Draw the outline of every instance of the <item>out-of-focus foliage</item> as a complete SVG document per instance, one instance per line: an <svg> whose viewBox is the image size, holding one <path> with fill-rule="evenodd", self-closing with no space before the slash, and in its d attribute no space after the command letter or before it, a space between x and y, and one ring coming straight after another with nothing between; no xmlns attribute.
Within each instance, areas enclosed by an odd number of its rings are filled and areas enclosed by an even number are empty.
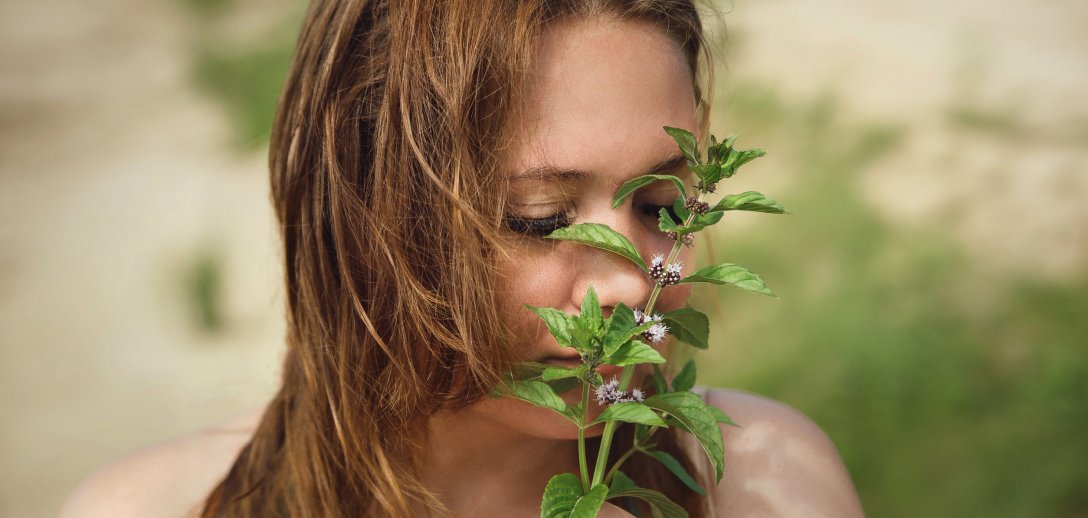
<svg viewBox="0 0 1088 518"><path fill-rule="evenodd" d="M992 276L973 266L956 242L940 228L905 228L887 222L860 195L861 175L876 161L892 153L906 130L893 125L844 120L832 96L808 100L781 99L771 84L736 84L722 103L725 124L711 128L718 133L742 132L745 143L771 151L760 168L798 171L789 186L765 188L797 215L765 218L745 230L716 236L715 258L744 264L759 272L781 299L771 300L740 292L713 291L722 313L712 325L712 347L700 356L701 384L739 388L782 400L811 416L834 440L850 469L868 514L875 516L1082 516L1088 513L1088 404L1088 276L1053 284L1029 277ZM282 31L230 51L218 48L213 31L198 47L196 72L201 84L221 100L235 123L242 144L263 145L296 34ZM967 105L949 107L948 120L962 128L1015 137L1015 112L993 114ZM219 13L226 0L186 0L204 13ZM693 303L706 307L713 297L699 291ZM297 27L296 13L284 25Z"/></svg>
<svg viewBox="0 0 1088 518"><path fill-rule="evenodd" d="M302 15L299 8L285 10L282 18L240 42L230 27L232 12L236 2L232 0L181 0L195 16L195 22L199 27L194 64L194 73L198 86L221 101L235 129L237 145L244 149L254 149L266 145L280 92L289 67Z"/></svg>
<svg viewBox="0 0 1088 518"><path fill-rule="evenodd" d="M782 400L811 416L835 440L851 472L871 516L1081 516L1088 512L1088 440L1088 346L1088 278L1058 284L1014 276L989 277L974 268L939 228L901 228L887 222L861 197L859 177L873 161L894 150L901 129L841 120L831 97L801 102L784 101L767 85L737 86L727 117L748 142L766 147L779 159L774 169L794 169L793 182L777 197L799 215L788 218L764 218L749 230L718 237L716 256L749 265L761 273L782 300L762 300L740 292L721 295L722 316L712 324L712 345L701 359L702 384L737 387Z"/></svg>

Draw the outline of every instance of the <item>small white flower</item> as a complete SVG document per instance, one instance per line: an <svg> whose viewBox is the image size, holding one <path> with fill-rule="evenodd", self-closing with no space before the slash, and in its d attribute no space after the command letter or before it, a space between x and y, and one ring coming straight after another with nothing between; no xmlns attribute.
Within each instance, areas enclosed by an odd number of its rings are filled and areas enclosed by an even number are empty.
<svg viewBox="0 0 1088 518"><path fill-rule="evenodd" d="M619 381L614 376L609 382L602 384L596 388L596 399L597 403L602 405L607 403L610 404L617 401L621 398L623 393L618 390Z"/></svg>
<svg viewBox="0 0 1088 518"><path fill-rule="evenodd" d="M643 333L643 336L654 343L659 343L665 336L668 330L666 325L658 323L651 326Z"/></svg>
<svg viewBox="0 0 1088 518"><path fill-rule="evenodd" d="M644 399L644 395L642 391L637 388L631 389L631 398L633 401L642 402Z"/></svg>
<svg viewBox="0 0 1088 518"><path fill-rule="evenodd" d="M651 266L660 266L664 263L664 258L663 254L656 254L652 257L651 262Z"/></svg>
<svg viewBox="0 0 1088 518"><path fill-rule="evenodd" d="M680 274L682 267L682 262L678 261L669 264L666 268L666 272L670 274Z"/></svg>

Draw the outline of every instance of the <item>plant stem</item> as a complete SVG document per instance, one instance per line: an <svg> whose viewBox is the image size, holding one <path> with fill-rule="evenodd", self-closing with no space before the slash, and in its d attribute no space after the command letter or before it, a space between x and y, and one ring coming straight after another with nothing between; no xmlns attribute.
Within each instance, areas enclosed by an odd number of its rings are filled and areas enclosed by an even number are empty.
<svg viewBox="0 0 1088 518"><path fill-rule="evenodd" d="M585 427L586 415L588 411L589 387L589 383L583 382L583 386L581 404L581 412L579 418L578 457L579 455L580 472L583 489L583 493L588 493L590 488L585 447Z"/></svg>
<svg viewBox="0 0 1088 518"><path fill-rule="evenodd" d="M606 421L605 426L597 459L594 469L593 478L591 488L602 482L607 462L608 454L610 450L611 442L618 421ZM629 382L633 374L633 366L625 366L620 381L620 387L626 387Z"/></svg>
<svg viewBox="0 0 1088 518"><path fill-rule="evenodd" d="M608 473L606 477L602 475L605 469L613 435L618 421L607 421L605 426L590 488L597 485L607 478L610 478L612 474L627 457L634 451L637 446L622 456ZM618 389L625 392L634 374L635 365L626 365L623 370ZM655 284L643 313L649 317L652 313L653 307L662 288L661 284ZM683 245L681 236L677 234L677 238L672 247L664 264L671 264L675 259ZM682 226L689 226L697 215L691 211ZM701 191L696 199L703 201L707 193ZM584 451L581 458L584 462ZM587 492L589 488L584 488Z"/></svg>
<svg viewBox="0 0 1088 518"><path fill-rule="evenodd" d="M603 479L604 484L610 483L611 479L614 474L627 459L637 451L641 450L640 445L636 442L633 446L618 459L609 470Z"/></svg>

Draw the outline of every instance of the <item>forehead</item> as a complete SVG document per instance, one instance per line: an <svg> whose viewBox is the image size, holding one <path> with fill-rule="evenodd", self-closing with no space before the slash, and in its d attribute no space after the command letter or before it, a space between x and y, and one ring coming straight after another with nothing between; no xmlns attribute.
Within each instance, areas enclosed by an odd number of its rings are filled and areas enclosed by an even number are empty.
<svg viewBox="0 0 1088 518"><path fill-rule="evenodd" d="M680 47L660 29L649 22L626 21L596 17L562 22L551 27L543 34L536 57L529 100L516 126L510 175L542 165L583 170L606 176L619 177L645 168L677 154L676 145L661 128L667 125L695 131L695 101L690 69Z"/></svg>

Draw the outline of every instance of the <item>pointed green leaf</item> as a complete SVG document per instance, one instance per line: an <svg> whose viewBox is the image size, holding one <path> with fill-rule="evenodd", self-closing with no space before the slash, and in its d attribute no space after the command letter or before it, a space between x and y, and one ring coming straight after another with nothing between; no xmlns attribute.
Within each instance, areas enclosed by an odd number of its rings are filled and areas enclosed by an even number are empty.
<svg viewBox="0 0 1088 518"><path fill-rule="evenodd" d="M667 208L662 207L659 211L659 230L663 232L673 232L678 231L680 227L675 223Z"/></svg>
<svg viewBox="0 0 1088 518"><path fill-rule="evenodd" d="M568 347L574 347L571 334L572 329L575 325L574 321L575 317L557 309L546 307L538 307L526 305L527 308L541 318L545 323L549 329L550 333L554 336L559 344Z"/></svg>
<svg viewBox="0 0 1088 518"><path fill-rule="evenodd" d="M693 225L698 225L700 229L718 223L725 214L722 212L707 212L707 213L696 216L693 221Z"/></svg>
<svg viewBox="0 0 1088 518"><path fill-rule="evenodd" d="M556 411L562 414L566 414L567 407L565 403L548 384L540 381L516 381L503 384L500 389L500 393L544 408L548 408Z"/></svg>
<svg viewBox="0 0 1088 518"><path fill-rule="evenodd" d="M584 321L595 323L603 321L603 318L598 297L592 285L591 284L583 298L581 308L581 316Z"/></svg>
<svg viewBox="0 0 1088 518"><path fill-rule="evenodd" d="M668 387L667 382L658 364L653 364L653 375L651 379L656 393L663 393L668 392Z"/></svg>
<svg viewBox="0 0 1088 518"><path fill-rule="evenodd" d="M625 490L638 488L637 484L625 474L621 471L617 470L612 477L608 494L608 498L611 498L614 493Z"/></svg>
<svg viewBox="0 0 1088 518"><path fill-rule="evenodd" d="M714 163L695 165L690 167L693 172L706 184L713 184L719 181L722 176L722 168L720 164Z"/></svg>
<svg viewBox="0 0 1088 518"><path fill-rule="evenodd" d="M578 477L571 473L562 473L552 477L546 485L541 506L541 518L568 518L579 499L583 496L582 485Z"/></svg>
<svg viewBox="0 0 1088 518"><path fill-rule="evenodd" d="M607 496L608 488L605 484L596 484L588 493L577 500L569 516L571 518L595 518L599 512Z"/></svg>
<svg viewBox="0 0 1088 518"><path fill-rule="evenodd" d="M591 424L595 424L608 421L621 421L634 423L638 423L662 427L666 426L665 422L649 407L639 402L624 402L613 404L607 407Z"/></svg>
<svg viewBox="0 0 1088 518"><path fill-rule="evenodd" d="M617 491L608 495L608 499L627 497L632 497L640 499L651 505L655 517L660 516L666 518L687 518L688 514L684 508L673 502L665 495L657 491L641 488L634 488Z"/></svg>
<svg viewBox="0 0 1088 518"><path fill-rule="evenodd" d="M612 252L631 261L645 271L647 266L632 243L624 236L606 225L595 223L581 223L555 230L547 236L549 238L576 242Z"/></svg>
<svg viewBox="0 0 1088 518"><path fill-rule="evenodd" d="M668 312L661 316L670 333L677 339L700 349L708 348L709 320L706 315L690 307L687 307Z"/></svg>
<svg viewBox="0 0 1088 518"><path fill-rule="evenodd" d="M543 381L551 381L572 378L576 378L580 379L586 373L588 368L584 363L574 368L570 368L558 366L549 366L541 372L540 379Z"/></svg>
<svg viewBox="0 0 1088 518"><path fill-rule="evenodd" d="M696 377L696 368L694 360L689 360L684 366L679 373L675 375L672 381L672 390L677 392L688 391L693 387Z"/></svg>
<svg viewBox="0 0 1088 518"><path fill-rule="evenodd" d="M725 424L733 426L738 426L731 418L720 409L712 405L708 405L708 408L714 416L715 420L719 423Z"/></svg>
<svg viewBox="0 0 1088 518"><path fill-rule="evenodd" d="M734 151L722 165L722 169L723 177L728 178L733 176L741 166L755 159L766 155L766 151L761 149L752 149L754 150Z"/></svg>
<svg viewBox="0 0 1088 518"><path fill-rule="evenodd" d="M787 212L782 205L773 199L755 191L747 191L742 193L729 195L723 197L711 208L711 212L715 212L731 210L736 210L780 214Z"/></svg>
<svg viewBox="0 0 1088 518"><path fill-rule="evenodd" d="M664 129L673 139L677 144L687 160L691 164L696 164L700 163L698 148L696 139L693 134L683 129L679 128L665 126Z"/></svg>
<svg viewBox="0 0 1088 518"><path fill-rule="evenodd" d="M604 339L604 352L606 356L611 355L632 336L631 331L635 324L635 317L632 309L622 303L617 303L609 319L607 328Z"/></svg>
<svg viewBox="0 0 1088 518"><path fill-rule="evenodd" d="M671 181L676 187L682 196L686 197L686 189L682 180L678 177L673 175L657 174L649 174L640 176L627 181L621 185L614 197L611 206L613 209L617 207L630 195L642 187L658 181Z"/></svg>
<svg viewBox="0 0 1088 518"><path fill-rule="evenodd" d="M556 394L563 394L580 385L581 381L579 379L571 378L567 378L563 379L546 381L544 382L551 387ZM568 406L567 411L568 415L574 415L569 412L571 412L572 407Z"/></svg>
<svg viewBox="0 0 1088 518"><path fill-rule="evenodd" d="M706 495L706 490L696 482L679 461L671 455L663 451L645 451L646 454L658 461L662 464L688 487L700 495Z"/></svg>
<svg viewBox="0 0 1088 518"><path fill-rule="evenodd" d="M696 436L715 469L716 481L720 482L723 473L724 463L724 449L722 433L714 414L707 403L699 396L691 392L672 392L663 394L657 394L646 399L644 403L653 408L664 411L682 423L683 428Z"/></svg>
<svg viewBox="0 0 1088 518"><path fill-rule="evenodd" d="M741 266L729 263L725 263L704 268L680 280L679 283L704 282L721 285L728 283L748 291L759 293L774 297L773 292L767 288L762 279L756 274Z"/></svg>
<svg viewBox="0 0 1088 518"><path fill-rule="evenodd" d="M653 364L665 363L665 359L661 355L661 354L650 346L638 340L633 339L627 341L616 350L612 355L606 356L605 363L622 366L645 363L655 363Z"/></svg>

